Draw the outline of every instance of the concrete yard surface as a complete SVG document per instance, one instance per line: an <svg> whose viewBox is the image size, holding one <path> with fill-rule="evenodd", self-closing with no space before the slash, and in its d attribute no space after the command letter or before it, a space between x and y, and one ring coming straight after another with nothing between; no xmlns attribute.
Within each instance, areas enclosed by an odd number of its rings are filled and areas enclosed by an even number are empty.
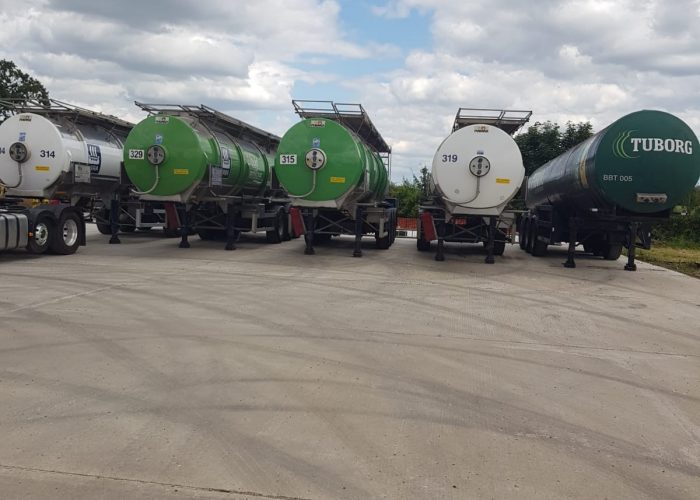
<svg viewBox="0 0 700 500"><path fill-rule="evenodd" d="M258 236L244 236L234 252L223 251L223 243L191 238L192 249L177 249L177 241L142 232L122 236L122 245L110 245L91 229L87 245L71 256L0 254L0 497L4 499L120 499L124 498L271 499L700 499L700 280L641 263L636 273L623 271L623 263L579 256L576 269L563 268L565 249L553 248L547 258L533 258L514 246L488 266L479 247L448 245L446 262L435 262L432 253L417 253L414 240L398 240L390 250L376 250L368 237L363 258L352 258L352 240L344 238L317 248L316 256L304 256L301 240L271 246Z"/></svg>

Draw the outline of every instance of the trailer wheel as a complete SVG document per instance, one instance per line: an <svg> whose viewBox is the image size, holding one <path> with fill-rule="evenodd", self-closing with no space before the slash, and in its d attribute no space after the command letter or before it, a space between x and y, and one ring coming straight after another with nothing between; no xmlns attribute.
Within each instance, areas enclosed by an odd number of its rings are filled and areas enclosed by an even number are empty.
<svg viewBox="0 0 700 500"><path fill-rule="evenodd" d="M620 256L622 252L622 244L606 244L603 251L603 256L605 260L617 260Z"/></svg>
<svg viewBox="0 0 700 500"><path fill-rule="evenodd" d="M526 246L527 223L527 217L523 217L520 222L518 234L519 246L521 250L525 250Z"/></svg>
<svg viewBox="0 0 700 500"><path fill-rule="evenodd" d="M390 236L390 247L395 242L397 231L397 212L395 208L389 209L390 219L390 228L389 232Z"/></svg>
<svg viewBox="0 0 700 500"><path fill-rule="evenodd" d="M282 241L290 241L293 237L293 231L290 226L290 222L288 213L283 209L281 209L283 226L283 234Z"/></svg>
<svg viewBox="0 0 700 500"><path fill-rule="evenodd" d="M493 244L494 245L493 250L493 254L496 256L501 256L504 254L506 245L505 234L503 231L497 229Z"/></svg>
<svg viewBox="0 0 700 500"><path fill-rule="evenodd" d="M48 250L55 226L51 218L47 215L43 215L38 217L33 229L33 236L29 238L28 247L27 246L29 252L35 254L43 254Z"/></svg>
<svg viewBox="0 0 700 500"><path fill-rule="evenodd" d="M537 225L535 220L532 218L528 220L527 230L527 234L526 238L525 249L527 253L532 254L533 245L535 238Z"/></svg>
<svg viewBox="0 0 700 500"><path fill-rule="evenodd" d="M422 234L418 237L416 246L418 251L422 251L422 252L430 250L431 244L430 242L424 240L423 236Z"/></svg>
<svg viewBox="0 0 700 500"><path fill-rule="evenodd" d="M329 243L332 237L332 234L326 233L314 233L314 244L317 245L321 245Z"/></svg>
<svg viewBox="0 0 700 500"><path fill-rule="evenodd" d="M546 255L548 247L547 243L539 240L535 230L535 234L533 235L532 250L532 255L537 257L541 257Z"/></svg>
<svg viewBox="0 0 700 500"><path fill-rule="evenodd" d="M110 219L110 214L109 210L105 208L106 209L102 209L97 217L99 218L95 223L99 233L105 235L112 235ZM100 222L99 219L106 221L107 222Z"/></svg>
<svg viewBox="0 0 700 500"><path fill-rule="evenodd" d="M430 245L431 245L430 241L426 241L424 237L424 233L423 228L421 223L420 214L417 220L417 235L416 244L417 250L422 252L430 250Z"/></svg>
<svg viewBox="0 0 700 500"><path fill-rule="evenodd" d="M266 239L268 243L273 244L277 244L282 242L284 238L284 211L280 210L274 215L273 229L266 232Z"/></svg>
<svg viewBox="0 0 700 500"><path fill-rule="evenodd" d="M215 240L216 238L213 230L204 228L200 228L202 229L197 229L197 233L200 239L204 241Z"/></svg>
<svg viewBox="0 0 700 500"><path fill-rule="evenodd" d="M388 249L391 245L391 238L390 234L385 235L387 236L381 237L375 237L376 247L377 249L384 250Z"/></svg>
<svg viewBox="0 0 700 500"><path fill-rule="evenodd" d="M57 227L49 243L51 253L62 255L69 255L75 253L80 245L82 222L78 214L72 211L64 211L59 219Z"/></svg>

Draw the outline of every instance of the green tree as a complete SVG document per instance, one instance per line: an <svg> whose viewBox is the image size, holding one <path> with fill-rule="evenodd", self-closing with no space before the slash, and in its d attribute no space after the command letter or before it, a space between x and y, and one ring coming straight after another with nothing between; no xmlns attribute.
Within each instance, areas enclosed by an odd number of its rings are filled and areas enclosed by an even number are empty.
<svg viewBox="0 0 700 500"><path fill-rule="evenodd" d="M414 174L411 180L404 178L400 184L391 183L389 191L389 196L397 199L398 205L398 215L402 217L417 217L418 213L418 208L422 200L426 198L428 194L430 181L430 173L427 166L423 166L420 171L420 178Z"/></svg>
<svg viewBox="0 0 700 500"><path fill-rule="evenodd" d="M593 135L593 129L590 122L582 122L575 124L569 121L566 125L566 128L561 135L561 140L562 152L563 152L579 144Z"/></svg>
<svg viewBox="0 0 700 500"><path fill-rule="evenodd" d="M47 90L39 81L17 67L15 63L8 60L2 59L0 62L0 99L36 100L48 104L49 95ZM11 113L9 107L0 104L0 123L9 117Z"/></svg>
<svg viewBox="0 0 700 500"><path fill-rule="evenodd" d="M531 175L536 169L589 137L593 134L592 125L588 122L577 123L567 122L565 129L562 131L559 125L550 121L538 122L528 128L526 132L515 137L516 142L520 148L527 176Z"/></svg>

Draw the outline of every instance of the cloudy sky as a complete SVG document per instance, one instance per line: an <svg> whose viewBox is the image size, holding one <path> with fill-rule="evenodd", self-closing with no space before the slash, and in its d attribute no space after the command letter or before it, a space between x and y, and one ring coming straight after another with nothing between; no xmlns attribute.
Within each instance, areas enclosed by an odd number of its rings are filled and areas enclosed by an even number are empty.
<svg viewBox="0 0 700 500"><path fill-rule="evenodd" d="M700 0L599 0L577 1L537 0L526 2L515 0L223 0L0 0L0 58L11 59L46 85L52 97L138 121L143 115L132 101L206 104L280 135L297 120L291 105L292 98L362 103L393 150L393 179L398 181L431 161L436 148L449 132L458 107L533 110L532 121L591 121L596 131L626 113L642 108L666 110L681 117L700 135Z"/></svg>

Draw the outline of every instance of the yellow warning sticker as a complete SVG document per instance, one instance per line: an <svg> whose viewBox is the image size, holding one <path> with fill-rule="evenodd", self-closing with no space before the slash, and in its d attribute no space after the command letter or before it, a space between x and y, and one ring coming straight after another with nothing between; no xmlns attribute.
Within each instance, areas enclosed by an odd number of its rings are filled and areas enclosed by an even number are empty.
<svg viewBox="0 0 700 500"><path fill-rule="evenodd" d="M510 184L511 180L506 178L496 178L496 183L501 184Z"/></svg>
<svg viewBox="0 0 700 500"><path fill-rule="evenodd" d="M188 175L189 173L189 169L174 169L173 172L174 175Z"/></svg>
<svg viewBox="0 0 700 500"><path fill-rule="evenodd" d="M330 177L330 183L344 183L346 182L346 178L344 177Z"/></svg>
<svg viewBox="0 0 700 500"><path fill-rule="evenodd" d="M47 172L51 169L50 168L49 166L40 166L38 165L34 167L36 171Z"/></svg>

